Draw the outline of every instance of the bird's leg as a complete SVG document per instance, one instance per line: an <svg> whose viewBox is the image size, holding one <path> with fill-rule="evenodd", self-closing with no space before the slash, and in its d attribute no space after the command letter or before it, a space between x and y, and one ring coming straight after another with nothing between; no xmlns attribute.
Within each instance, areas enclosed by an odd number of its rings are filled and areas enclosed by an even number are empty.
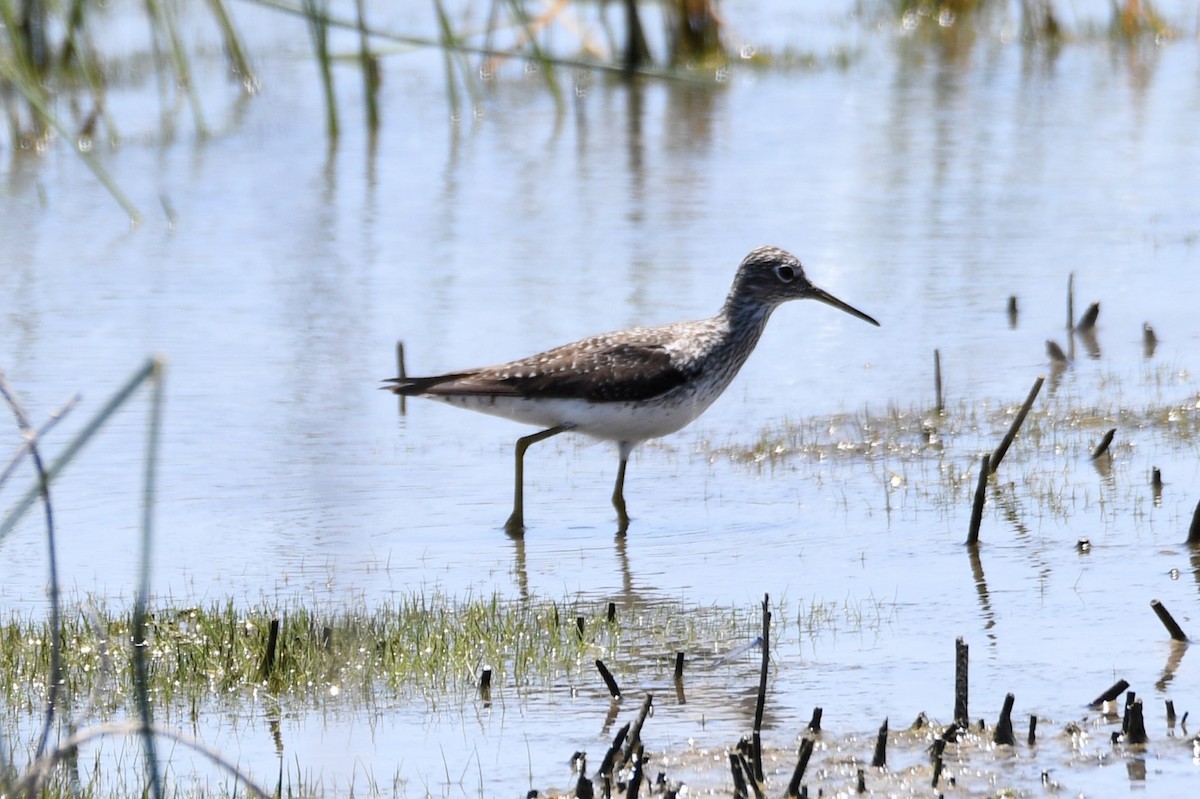
<svg viewBox="0 0 1200 799"><path fill-rule="evenodd" d="M627 531L629 520L623 495L623 489L628 458L627 454L622 452L615 485L612 497L612 502L617 512L619 525L618 534L623 534Z"/></svg>
<svg viewBox="0 0 1200 799"><path fill-rule="evenodd" d="M505 528L508 533L515 535L522 534L525 528L523 520L523 460L526 449L533 444L556 435L569 429L569 425L558 425L518 439L515 448L515 487L513 511L506 523Z"/></svg>

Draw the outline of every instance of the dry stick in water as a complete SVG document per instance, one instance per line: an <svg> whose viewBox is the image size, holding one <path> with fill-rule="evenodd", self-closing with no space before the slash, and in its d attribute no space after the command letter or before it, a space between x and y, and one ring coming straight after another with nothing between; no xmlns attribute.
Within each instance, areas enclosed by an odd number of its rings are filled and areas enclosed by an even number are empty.
<svg viewBox="0 0 1200 799"><path fill-rule="evenodd" d="M802 780L814 747L814 741L807 737L801 740L797 765L789 784L785 795L787 799L796 799L800 794Z"/></svg>
<svg viewBox="0 0 1200 799"><path fill-rule="evenodd" d="M823 709L820 707L814 707L814 710L808 726L809 731L815 733L821 733L821 722L823 713Z"/></svg>
<svg viewBox="0 0 1200 799"><path fill-rule="evenodd" d="M968 712L968 681L969 647L962 637L957 637L955 647L956 652L955 661L955 688L954 721L964 727L969 723Z"/></svg>
<svg viewBox="0 0 1200 799"><path fill-rule="evenodd" d="M969 546L976 546L978 542L979 532L984 504L986 499L986 491L989 474L989 468L990 456L984 454L982 458L972 509L969 525L968 537L965 543Z"/></svg>
<svg viewBox="0 0 1200 799"><path fill-rule="evenodd" d="M684 669L684 652L681 651L676 653L674 673L674 679L677 681L682 681Z"/></svg>
<svg viewBox="0 0 1200 799"><path fill-rule="evenodd" d="M762 720L764 711L770 653L770 629L771 613L769 609L769 595L765 594L762 604L762 654L760 676L752 736L753 772L753 778L761 784L764 779L762 768L762 757L761 736Z"/></svg>
<svg viewBox="0 0 1200 799"><path fill-rule="evenodd" d="M1012 425L991 457L990 464L990 472L995 472L1024 421L1044 382L1044 376L1038 376L1033 385L1024 403L1018 413Z"/></svg>
<svg viewBox="0 0 1200 799"><path fill-rule="evenodd" d="M627 737L621 766L630 761L636 751L641 749L640 733L652 705L652 694L647 694L639 713L634 722Z"/></svg>
<svg viewBox="0 0 1200 799"><path fill-rule="evenodd" d="M1152 608L1169 633L1173 641L1183 642L1187 643L1188 639L1180 626L1166 608L1157 598L1150 602Z"/></svg>
<svg viewBox="0 0 1200 799"><path fill-rule="evenodd" d="M1169 728L1174 728L1176 721L1176 713L1173 701L1172 699L1165 700L1166 712L1166 719Z"/></svg>
<svg viewBox="0 0 1200 799"><path fill-rule="evenodd" d="M886 717L878 733L871 766L877 768L884 768L886 765L886 754L888 730L888 720Z"/></svg>
<svg viewBox="0 0 1200 799"><path fill-rule="evenodd" d="M621 697L621 691L616 681L601 659L596 659L595 664L613 699L618 701Z"/></svg>
<svg viewBox="0 0 1200 799"><path fill-rule="evenodd" d="M403 340L398 340L396 346L397 364L398 378L403 381L407 376L406 369L404 345ZM402 415L406 413L406 398L402 393L399 397L399 411Z"/></svg>
<svg viewBox="0 0 1200 799"><path fill-rule="evenodd" d="M1030 717L1027 741L1030 746L1036 745L1036 730L1038 718L1036 715L1031 715Z"/></svg>
<svg viewBox="0 0 1200 799"><path fill-rule="evenodd" d="M1112 428L1106 432L1101 441L1093 451L1090 459L1095 460L1101 457L1107 452L1116 432L1116 428Z"/></svg>
<svg viewBox="0 0 1200 799"><path fill-rule="evenodd" d="M1088 308L1080 319L1075 328L1080 332L1092 330L1095 326L1100 308L1099 302L1094 302Z"/></svg>
<svg viewBox="0 0 1200 799"><path fill-rule="evenodd" d="M643 778L643 762L644 748L640 741L632 754L633 760L633 772L629 782L626 795L628 799L637 799Z"/></svg>
<svg viewBox="0 0 1200 799"><path fill-rule="evenodd" d="M1126 701L1122 719L1122 735L1129 733L1131 708L1136 700L1136 693L1133 691L1129 691L1126 696Z"/></svg>
<svg viewBox="0 0 1200 799"><path fill-rule="evenodd" d="M1187 539L1187 543L1191 545L1200 545L1200 503L1198 503L1194 512Z"/></svg>
<svg viewBox="0 0 1200 799"><path fill-rule="evenodd" d="M1087 706L1094 710L1102 707L1106 703L1114 700L1129 687L1129 683L1125 680L1121 679L1095 699Z"/></svg>
<svg viewBox="0 0 1200 799"><path fill-rule="evenodd" d="M993 739L993 743L1012 746L1015 745L1015 738L1013 732L1011 720L1011 714L1015 699L1014 694L1010 693L1006 695L999 720L994 732Z"/></svg>
<svg viewBox="0 0 1200 799"><path fill-rule="evenodd" d="M610 602L608 603L606 619L608 623L612 623L616 621L616 607L615 602Z"/></svg>
<svg viewBox="0 0 1200 799"><path fill-rule="evenodd" d="M935 380L936 409L939 414L943 413L944 409L942 379L940 357L939 349L935 349L934 354Z"/></svg>
<svg viewBox="0 0 1200 799"><path fill-rule="evenodd" d="M604 796L611 796L612 777L617 758L630 729L630 724L626 723L617 733L603 760L598 774L603 782Z"/></svg>
<svg viewBox="0 0 1200 799"><path fill-rule="evenodd" d="M748 799L749 795L741 764L742 760L739 754L735 752L729 752L728 756L732 777L734 784L734 791L733 796L737 799Z"/></svg>
<svg viewBox="0 0 1200 799"><path fill-rule="evenodd" d="M1132 744L1139 745L1147 743L1148 739L1144 722L1143 705L1142 700L1138 699L1132 703L1129 712L1129 720L1126 731L1127 739Z"/></svg>

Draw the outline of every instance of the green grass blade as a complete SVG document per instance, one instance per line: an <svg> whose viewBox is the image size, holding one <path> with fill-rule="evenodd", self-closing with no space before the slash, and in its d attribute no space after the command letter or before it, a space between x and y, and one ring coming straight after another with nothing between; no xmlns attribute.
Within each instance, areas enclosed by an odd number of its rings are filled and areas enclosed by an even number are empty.
<svg viewBox="0 0 1200 799"><path fill-rule="evenodd" d="M161 362L158 358L148 360L112 397L71 441L63 452L46 471L46 483L51 484L80 451L95 435L115 412L124 406L134 392L146 381L152 379L161 367ZM32 487L15 507L11 509L0 525L0 543L7 536L40 495L41 486L40 482Z"/></svg>

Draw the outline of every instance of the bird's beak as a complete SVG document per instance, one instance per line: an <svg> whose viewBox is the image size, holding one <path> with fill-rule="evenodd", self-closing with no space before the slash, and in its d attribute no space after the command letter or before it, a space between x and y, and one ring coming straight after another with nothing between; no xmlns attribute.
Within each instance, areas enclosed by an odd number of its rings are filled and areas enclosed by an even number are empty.
<svg viewBox="0 0 1200 799"><path fill-rule="evenodd" d="M806 296L811 299L815 299L872 324L880 327L880 323L872 317L835 297L822 289L813 286Z"/></svg>

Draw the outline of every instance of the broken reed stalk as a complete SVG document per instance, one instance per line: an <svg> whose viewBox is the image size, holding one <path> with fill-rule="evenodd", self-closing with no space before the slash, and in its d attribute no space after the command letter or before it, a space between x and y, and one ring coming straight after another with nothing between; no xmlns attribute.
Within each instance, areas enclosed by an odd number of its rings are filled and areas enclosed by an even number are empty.
<svg viewBox="0 0 1200 799"><path fill-rule="evenodd" d="M956 639L955 648L955 686L954 721L958 724L965 726L969 723L968 714L968 681L969 647L961 636Z"/></svg>
<svg viewBox="0 0 1200 799"><path fill-rule="evenodd" d="M1008 693L1005 698L999 720L995 729L993 737L993 742L997 744L1013 746L1016 742L1012 727L1011 714L1015 699L1014 694Z"/></svg>
<svg viewBox="0 0 1200 799"><path fill-rule="evenodd" d="M1035 714L1030 716L1027 739L1027 743L1031 746L1035 745L1036 741L1036 730L1038 718Z"/></svg>
<svg viewBox="0 0 1200 799"><path fill-rule="evenodd" d="M682 681L684 670L684 652L681 651L676 653L675 659L674 678L677 682Z"/></svg>
<svg viewBox="0 0 1200 799"><path fill-rule="evenodd" d="M1194 512L1192 521L1189 530L1187 541L1188 545L1200 545L1200 503L1198 503Z"/></svg>
<svg viewBox="0 0 1200 799"><path fill-rule="evenodd" d="M402 340L398 340L396 346L397 368L398 378L402 381L407 378L404 344ZM406 413L406 399L404 395L400 393L399 398L399 411L402 415Z"/></svg>
<svg viewBox="0 0 1200 799"><path fill-rule="evenodd" d="M647 694L639 713L629 731L625 744L621 767L630 761L636 751L641 749L640 733L652 705L652 694Z"/></svg>
<svg viewBox="0 0 1200 799"><path fill-rule="evenodd" d="M627 722L617 733L603 760L598 773L604 784L604 795L610 797L613 772L617 765L616 761L630 730L631 724Z"/></svg>
<svg viewBox="0 0 1200 799"><path fill-rule="evenodd" d="M482 672L479 685L479 693L484 702L490 702L490 689L492 674L492 669L486 667Z"/></svg>
<svg viewBox="0 0 1200 799"><path fill-rule="evenodd" d="M790 781L785 795L786 799L795 799L800 796L802 780L814 747L814 741L807 737L802 739L799 749L797 765Z"/></svg>
<svg viewBox="0 0 1200 799"><path fill-rule="evenodd" d="M762 654L759 685L756 704L752 738L753 744L753 755L754 779L761 783L764 779L762 768L761 731L764 711L770 655L770 631L771 613L769 607L769 595L765 593L762 605Z"/></svg>
<svg viewBox="0 0 1200 799"><path fill-rule="evenodd" d="M576 627L578 640L584 640L586 619L582 616L577 616L576 621Z"/></svg>
<svg viewBox="0 0 1200 799"><path fill-rule="evenodd" d="M621 696L620 688L611 673L600 659L596 659L595 664L612 697L613 700L619 700Z"/></svg>
<svg viewBox="0 0 1200 799"><path fill-rule="evenodd" d="M1038 375L1025 401L1005 436L991 457L990 464L990 471L994 473L1016 436L1039 392L1045 377Z"/></svg>
<svg viewBox="0 0 1200 799"><path fill-rule="evenodd" d="M974 496L966 545L973 546L978 545L979 532L986 495L987 483L990 472L989 466L992 456L983 455Z"/></svg>
<svg viewBox="0 0 1200 799"><path fill-rule="evenodd" d="M1137 697L1135 691L1129 691L1126 696L1126 700L1122 718L1122 729L1121 734L1126 735L1129 731L1131 709Z"/></svg>
<svg viewBox="0 0 1200 799"><path fill-rule="evenodd" d="M1184 642L1188 642L1186 634L1158 598L1150 602L1152 608L1169 633L1173 641Z"/></svg>
<svg viewBox="0 0 1200 799"><path fill-rule="evenodd" d="M808 730L813 733L821 733L821 722L823 713L823 709L820 707L814 707L814 710L808 726Z"/></svg>
<svg viewBox="0 0 1200 799"><path fill-rule="evenodd" d="M1083 332L1090 331L1094 329L1098 316L1100 308L1099 302L1093 302L1087 309L1076 326L1076 330Z"/></svg>
<svg viewBox="0 0 1200 799"><path fill-rule="evenodd" d="M733 796L737 799L748 799L749 795L745 778L741 765L742 759L739 753L731 751L728 756L731 773L734 784L734 791Z"/></svg>
<svg viewBox="0 0 1200 799"><path fill-rule="evenodd" d="M1121 679L1105 691L1087 706L1093 710L1101 708L1106 703L1114 700L1129 687L1129 683L1125 680Z"/></svg>
<svg viewBox="0 0 1200 799"><path fill-rule="evenodd" d="M644 748L640 741L632 755L632 774L629 781L626 795L627 799L637 799L643 779L643 764Z"/></svg>
<svg viewBox="0 0 1200 799"><path fill-rule="evenodd" d="M1129 743L1136 745L1142 745L1148 743L1148 736L1145 729L1143 709L1143 704L1141 699L1136 699L1129 708L1128 717L1128 722L1126 732L1126 737Z"/></svg>
<svg viewBox="0 0 1200 799"><path fill-rule="evenodd" d="M1174 700L1168 699L1165 702L1167 724L1169 728L1174 728L1176 721L1176 713L1173 701Z"/></svg>
<svg viewBox="0 0 1200 799"><path fill-rule="evenodd" d="M1101 441L1093 451L1091 455L1091 460L1096 460L1103 456L1108 450L1113 440L1117 428L1112 428L1106 432Z"/></svg>
<svg viewBox="0 0 1200 799"><path fill-rule="evenodd" d="M886 717L878 733L871 766L875 768L884 768L886 765L886 754L888 730L888 720Z"/></svg>
<svg viewBox="0 0 1200 799"><path fill-rule="evenodd" d="M949 733L957 733L957 724L952 724L934 743L931 749L931 753L934 764L931 785L935 790L940 780L941 773L943 769L943 753L949 738Z"/></svg>
<svg viewBox="0 0 1200 799"><path fill-rule="evenodd" d="M938 414L944 413L943 390L942 375L941 371L940 354L939 350L935 348L934 355L936 409Z"/></svg>
<svg viewBox="0 0 1200 799"><path fill-rule="evenodd" d="M607 623L614 623L616 620L616 607L615 602L609 601L607 608L606 619Z"/></svg>

